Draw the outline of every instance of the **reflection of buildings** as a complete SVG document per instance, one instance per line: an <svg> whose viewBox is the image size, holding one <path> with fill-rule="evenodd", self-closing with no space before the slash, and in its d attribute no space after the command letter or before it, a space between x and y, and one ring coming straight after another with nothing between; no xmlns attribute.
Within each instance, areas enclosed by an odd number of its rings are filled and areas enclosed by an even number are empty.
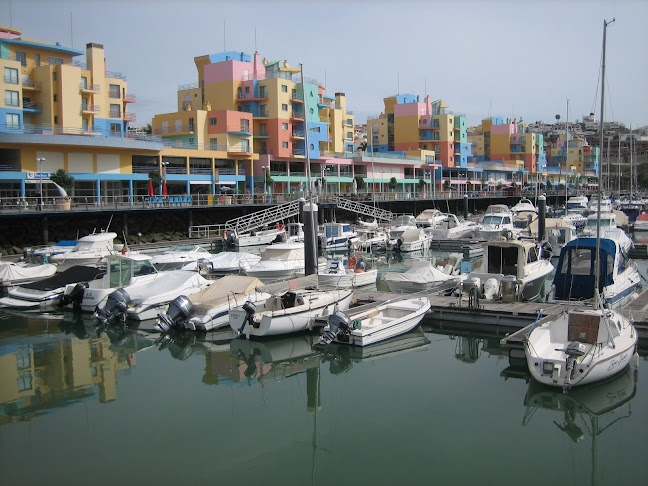
<svg viewBox="0 0 648 486"><path fill-rule="evenodd" d="M0 425L20 421L28 420L47 409L62 407L71 402L88 399L98 392L100 402L108 402L117 399L117 371L135 366L135 359L133 355L121 353L111 347L111 340L105 335L82 340L71 336L56 337L49 335L47 340L30 339L20 343L0 343ZM94 391L94 386L98 386L98 391Z"/></svg>

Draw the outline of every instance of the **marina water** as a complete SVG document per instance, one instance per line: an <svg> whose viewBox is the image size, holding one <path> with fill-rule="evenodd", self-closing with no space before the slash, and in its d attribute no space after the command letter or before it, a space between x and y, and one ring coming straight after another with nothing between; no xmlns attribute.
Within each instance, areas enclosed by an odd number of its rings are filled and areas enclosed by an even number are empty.
<svg viewBox="0 0 648 486"><path fill-rule="evenodd" d="M648 413L648 377L645 353L637 359L638 364L606 383L576 390L565 398L561 390L542 387L530 379L523 363L510 363L498 347L503 329L427 322L410 334L362 350L346 346L312 349L317 337L306 334L254 341L229 340L226 332L205 334L178 333L165 336L131 329L97 329L91 319L67 312L41 315L0 314L0 484L252 484L524 484L645 484L648 469L643 453ZM408 266L408 261L381 261L380 266Z"/></svg>

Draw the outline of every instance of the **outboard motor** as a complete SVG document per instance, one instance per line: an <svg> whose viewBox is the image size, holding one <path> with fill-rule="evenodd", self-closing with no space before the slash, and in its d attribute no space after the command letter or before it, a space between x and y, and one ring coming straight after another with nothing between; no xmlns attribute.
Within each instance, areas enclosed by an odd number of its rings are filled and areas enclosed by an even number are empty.
<svg viewBox="0 0 648 486"><path fill-rule="evenodd" d="M231 232L227 237L226 244L231 247L235 246L236 244L236 240L237 238L235 233L233 232Z"/></svg>
<svg viewBox="0 0 648 486"><path fill-rule="evenodd" d="M366 269L366 262L363 260L359 260L355 267L355 271L358 272L364 272Z"/></svg>
<svg viewBox="0 0 648 486"><path fill-rule="evenodd" d="M272 243L285 243L287 239L285 233L281 233L277 234Z"/></svg>
<svg viewBox="0 0 648 486"><path fill-rule="evenodd" d="M254 322L253 318L255 314L256 310L255 306L252 302L248 301L243 304L242 309L246 312L246 316L240 328L237 332L238 335L242 334L244 327L247 322L251 328Z"/></svg>
<svg viewBox="0 0 648 486"><path fill-rule="evenodd" d="M549 260L552 256L553 251L552 248L551 244L547 241L546 241L542 243L540 250L540 258L543 259Z"/></svg>
<svg viewBox="0 0 648 486"><path fill-rule="evenodd" d="M166 311L158 314L160 320L158 326L162 332L167 332L170 328L175 327L180 328L180 324L188 320L193 314L194 310L192 302L184 295L180 295L170 302Z"/></svg>
<svg viewBox="0 0 648 486"><path fill-rule="evenodd" d="M400 250L401 246L403 242L403 238L398 238L395 244L394 245L394 249L399 250Z"/></svg>
<svg viewBox="0 0 648 486"><path fill-rule="evenodd" d="M104 324L110 324L114 322L118 319L125 320L129 302L130 302L130 298L125 290L120 288L112 292L108 297L105 305L103 309L97 308L95 311L95 317L99 319Z"/></svg>
<svg viewBox="0 0 648 486"><path fill-rule="evenodd" d="M343 342L348 342L348 337L353 329L353 325L351 319L347 315L342 312L336 312L329 317L329 330L322 334L317 344L327 345L336 339Z"/></svg>
<svg viewBox="0 0 648 486"><path fill-rule="evenodd" d="M83 298L85 290L88 288L88 283L84 282L79 282L81 283L76 284L74 288L68 294L64 294L61 298L59 302L59 307L64 307L70 304L73 304L73 307L76 311L80 308Z"/></svg>

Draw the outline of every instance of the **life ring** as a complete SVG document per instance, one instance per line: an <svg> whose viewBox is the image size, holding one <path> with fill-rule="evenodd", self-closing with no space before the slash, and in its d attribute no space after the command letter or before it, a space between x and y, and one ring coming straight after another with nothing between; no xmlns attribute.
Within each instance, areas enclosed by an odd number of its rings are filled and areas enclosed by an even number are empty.
<svg viewBox="0 0 648 486"><path fill-rule="evenodd" d="M351 256L348 260L348 261L347 265L349 269L354 269L357 263L357 259L355 256Z"/></svg>

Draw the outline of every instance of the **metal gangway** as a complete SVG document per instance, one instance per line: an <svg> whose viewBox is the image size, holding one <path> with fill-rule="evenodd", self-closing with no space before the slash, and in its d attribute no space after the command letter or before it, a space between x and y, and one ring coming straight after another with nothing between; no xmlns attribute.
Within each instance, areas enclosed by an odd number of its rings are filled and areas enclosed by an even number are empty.
<svg viewBox="0 0 648 486"><path fill-rule="evenodd" d="M371 205L361 203L351 200L341 198L337 198L337 207L342 209L378 219L388 221L393 221L397 215L389 211L381 209Z"/></svg>
<svg viewBox="0 0 648 486"><path fill-rule="evenodd" d="M240 234L253 230L266 227L271 224L286 220L288 218L298 215L300 207L300 200L295 200L290 202L278 205L230 220L225 223L226 230L231 231L235 231Z"/></svg>

